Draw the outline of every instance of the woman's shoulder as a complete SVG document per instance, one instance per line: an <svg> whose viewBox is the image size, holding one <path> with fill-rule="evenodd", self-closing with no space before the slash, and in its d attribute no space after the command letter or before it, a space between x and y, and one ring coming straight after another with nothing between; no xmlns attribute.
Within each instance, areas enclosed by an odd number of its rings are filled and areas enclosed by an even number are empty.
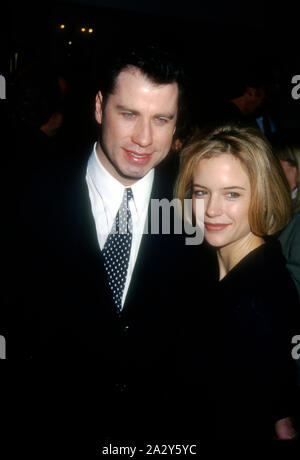
<svg viewBox="0 0 300 460"><path fill-rule="evenodd" d="M283 256L280 243L276 238L265 238L265 243L248 253L229 273L227 277L233 281L239 280L243 284L243 280L252 284L254 284L254 280L260 280L268 277L270 273L274 274L274 272L285 270L285 260Z"/></svg>
<svg viewBox="0 0 300 460"><path fill-rule="evenodd" d="M286 262L282 252L280 242L275 238L267 238L264 244L252 251L234 267L224 281L222 289L235 291L238 297L249 298L263 298L268 297L275 300L285 295L296 297L295 287L292 279L286 267Z"/></svg>
<svg viewBox="0 0 300 460"><path fill-rule="evenodd" d="M289 318L299 318L299 314L300 309L297 291L294 283L286 267L286 263L281 251L280 243L271 239L248 255L236 269L227 283L221 286L221 294L225 294L226 303L243 321L258 318L264 323L270 321L279 327L280 323L290 323Z"/></svg>

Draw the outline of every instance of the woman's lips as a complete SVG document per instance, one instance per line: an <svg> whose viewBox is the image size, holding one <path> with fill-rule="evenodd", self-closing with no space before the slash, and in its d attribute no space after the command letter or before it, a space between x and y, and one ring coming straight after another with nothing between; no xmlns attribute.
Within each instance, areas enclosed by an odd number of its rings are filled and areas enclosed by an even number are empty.
<svg viewBox="0 0 300 460"><path fill-rule="evenodd" d="M152 157L153 153L147 153L141 154L134 151L128 150L124 148L123 149L129 161L135 164L145 164L149 162Z"/></svg>
<svg viewBox="0 0 300 460"><path fill-rule="evenodd" d="M205 221L205 228L210 231L220 231L224 229L230 225L231 224L216 224L206 223Z"/></svg>

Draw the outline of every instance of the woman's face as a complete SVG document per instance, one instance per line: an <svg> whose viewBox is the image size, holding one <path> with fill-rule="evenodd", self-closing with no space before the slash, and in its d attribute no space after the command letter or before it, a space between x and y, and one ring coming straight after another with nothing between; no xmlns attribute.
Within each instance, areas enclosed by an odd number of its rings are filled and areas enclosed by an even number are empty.
<svg viewBox="0 0 300 460"><path fill-rule="evenodd" d="M251 194L250 180L246 171L239 160L230 154L221 154L221 155L210 158L200 160L194 171L193 180L193 211L196 212L196 203L199 199L204 201L204 219L205 239L211 245L218 248L224 247L240 240L246 237L251 233L248 216Z"/></svg>

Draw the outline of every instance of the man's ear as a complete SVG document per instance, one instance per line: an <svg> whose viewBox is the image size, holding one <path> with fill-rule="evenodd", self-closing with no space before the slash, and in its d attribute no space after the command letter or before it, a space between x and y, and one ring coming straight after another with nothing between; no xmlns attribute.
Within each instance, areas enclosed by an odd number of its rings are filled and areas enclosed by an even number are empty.
<svg viewBox="0 0 300 460"><path fill-rule="evenodd" d="M95 103L95 117L96 121L100 124L102 123L103 107L103 97L101 91L99 91L96 96Z"/></svg>

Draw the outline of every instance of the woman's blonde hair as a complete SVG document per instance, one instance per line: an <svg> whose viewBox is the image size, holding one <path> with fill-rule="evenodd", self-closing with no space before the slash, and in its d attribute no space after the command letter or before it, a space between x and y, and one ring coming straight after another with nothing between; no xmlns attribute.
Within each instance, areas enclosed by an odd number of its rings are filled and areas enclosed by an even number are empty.
<svg viewBox="0 0 300 460"><path fill-rule="evenodd" d="M198 132L186 147L182 150L181 155L180 169L175 188L175 196L181 200L182 204L184 199L192 197L193 174L196 166L201 159L213 157L224 153L232 155L240 161L248 173L251 187L251 199L249 211L249 223L252 232L259 236L272 235L287 225L291 214L291 199L288 184L279 162L273 154L269 143L259 131L254 128L242 126L235 124L228 124L209 130Z"/></svg>

